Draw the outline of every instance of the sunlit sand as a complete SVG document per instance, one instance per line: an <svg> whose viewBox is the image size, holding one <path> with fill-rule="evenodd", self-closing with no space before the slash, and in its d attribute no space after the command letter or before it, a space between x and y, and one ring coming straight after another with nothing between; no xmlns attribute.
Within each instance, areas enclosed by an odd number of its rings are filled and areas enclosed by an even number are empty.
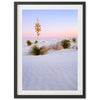
<svg viewBox="0 0 100 100"><path fill-rule="evenodd" d="M78 50L74 49L69 49L53 50L49 50L47 54L43 55L39 55L37 56L33 55L29 55L28 53L30 50L31 46L27 46L25 41L23 41L22 56L22 89L25 90L77 90L77 66L78 62L77 56ZM40 40L38 44L41 46L45 45L47 46L51 44L56 43L57 40L51 40L51 42L49 41L44 40ZM73 43L72 44L73 46Z"/></svg>

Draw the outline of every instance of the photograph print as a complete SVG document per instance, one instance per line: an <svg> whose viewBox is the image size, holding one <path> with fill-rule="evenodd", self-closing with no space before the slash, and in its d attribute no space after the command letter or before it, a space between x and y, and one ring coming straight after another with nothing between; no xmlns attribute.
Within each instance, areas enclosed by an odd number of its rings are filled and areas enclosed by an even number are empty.
<svg viewBox="0 0 100 100"><path fill-rule="evenodd" d="M16 60L17 66L15 66L15 71L14 69L15 77L15 98L28 98L41 97L39 98L46 97L53 98L58 97L62 98L60 97L79 98L77 97L84 98L85 96L85 64L83 56L84 52L85 52L83 48L85 32L84 24L85 22L83 20L85 15L84 10L85 3L83 2L62 3L58 2L58 4L52 2L44 3L35 2L30 3L24 2L15 2L15 16L16 14L15 21L15 27L17 32L15 32L16 35L15 44L17 48L16 54L17 58Z"/></svg>

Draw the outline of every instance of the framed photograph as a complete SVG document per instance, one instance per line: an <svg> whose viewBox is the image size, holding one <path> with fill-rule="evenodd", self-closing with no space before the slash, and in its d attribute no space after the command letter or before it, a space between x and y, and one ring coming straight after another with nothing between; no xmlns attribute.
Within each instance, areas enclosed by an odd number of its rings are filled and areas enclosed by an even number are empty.
<svg viewBox="0 0 100 100"><path fill-rule="evenodd" d="M14 2L14 98L85 98L86 96L86 90L85 92L86 84L85 86L86 80L85 78L86 74L85 57L85 53L86 45L85 47L86 38L85 34L86 34L85 30L86 12L85 14L86 7L85 2Z"/></svg>

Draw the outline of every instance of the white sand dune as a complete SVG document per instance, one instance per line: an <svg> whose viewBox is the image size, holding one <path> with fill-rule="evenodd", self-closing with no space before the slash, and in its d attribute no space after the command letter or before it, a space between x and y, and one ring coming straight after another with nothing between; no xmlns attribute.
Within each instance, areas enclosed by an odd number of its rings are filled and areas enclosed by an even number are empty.
<svg viewBox="0 0 100 100"><path fill-rule="evenodd" d="M22 89L25 90L77 90L77 50L69 49L63 49L59 51L49 51L48 54L44 55L35 56L29 55L27 55L27 51L31 48L26 46L24 48L23 46L23 51L22 68Z"/></svg>

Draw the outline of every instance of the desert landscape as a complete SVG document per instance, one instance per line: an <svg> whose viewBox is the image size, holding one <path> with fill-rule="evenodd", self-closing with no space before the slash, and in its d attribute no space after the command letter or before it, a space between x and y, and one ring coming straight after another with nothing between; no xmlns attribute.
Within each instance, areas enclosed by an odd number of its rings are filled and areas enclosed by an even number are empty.
<svg viewBox="0 0 100 100"><path fill-rule="evenodd" d="M77 90L78 82L77 76L78 56L78 52L77 25L77 10L23 10L22 17L23 21L22 22L22 89L25 90Z"/></svg>
<svg viewBox="0 0 100 100"><path fill-rule="evenodd" d="M27 46L27 44L24 40L23 43L23 57L22 62L23 60L22 77L23 75L22 82L23 90L76 90L77 88L77 52L78 52L77 48L73 48L73 47L77 47L76 43L72 42L71 43L70 49L65 49L61 48L62 49L58 50L56 45L54 44L57 44L59 40L59 38L57 42L57 40L50 40L48 41L40 40L38 44L39 47L46 46L44 47L50 48L46 54L40 55L33 55L29 53L34 45L37 45L35 44L30 45L32 46ZM59 48L61 47L57 47Z"/></svg>

